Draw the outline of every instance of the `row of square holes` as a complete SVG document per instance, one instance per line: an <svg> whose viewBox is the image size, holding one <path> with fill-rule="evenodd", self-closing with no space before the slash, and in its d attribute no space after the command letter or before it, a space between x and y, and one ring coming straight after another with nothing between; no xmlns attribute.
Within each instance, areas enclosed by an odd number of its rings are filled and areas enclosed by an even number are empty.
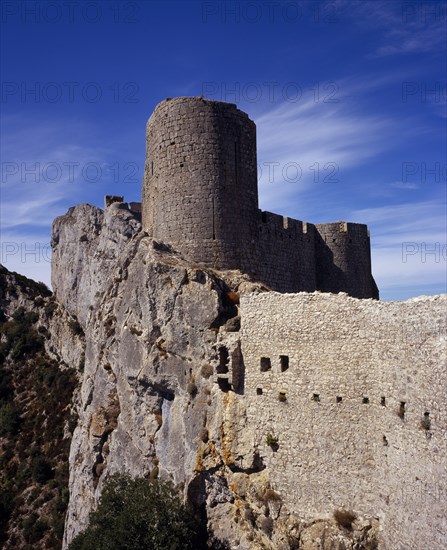
<svg viewBox="0 0 447 550"><path fill-rule="evenodd" d="M312 395L312 400L316 402L320 402L320 395L316 393ZM404 415L405 411L405 402L400 402L400 410ZM362 404L369 404L369 397L362 397ZM263 390L259 386L256 391L257 395L263 395ZM386 405L386 398L382 396L381 399L381 405L385 407ZM336 403L341 403L344 399L340 396L336 396ZM279 392L279 396L287 397L285 392Z"/></svg>
<svg viewBox="0 0 447 550"><path fill-rule="evenodd" d="M260 362L260 368L261 372L265 372L270 371L272 367L270 357L261 357ZM285 355L279 355L281 372L285 372L289 367L289 357ZM405 402L400 402L398 413L398 416L403 419L405 415ZM279 392L279 401L287 401L285 392ZM320 395L315 393L312 397L312 400L316 402L320 402ZM363 404L369 404L369 398L365 396L361 399ZM386 399L383 395L381 398L381 404L384 408L386 405ZM336 403L341 403L344 399L340 396L336 396ZM257 388L256 392L258 396L263 394L262 388ZM429 418L429 413L425 411L424 416L427 421Z"/></svg>
<svg viewBox="0 0 447 550"><path fill-rule="evenodd" d="M405 408L406 402L400 402L398 412L398 416L403 419L405 415ZM285 392L279 392L278 397L280 401L285 401L287 400ZM312 400L316 402L320 402L320 394L313 394ZM424 416L425 422L429 423L430 413L428 412L424 412ZM362 404L369 404L369 397L362 397ZM383 395L381 398L381 404L384 408L386 405L386 399ZM257 395L263 395L263 389L258 387L256 391ZM341 396L336 396L336 403L341 403L343 400Z"/></svg>
<svg viewBox="0 0 447 550"><path fill-rule="evenodd" d="M271 370L271 359L268 357L261 357L260 362L260 368L261 372L266 372ZM289 357L285 355L279 355L280 362L280 366L281 372L288 370L289 366ZM405 402L401 402L400 406L400 410L403 415L405 412ZM319 402L320 398L319 394L313 394L312 399L317 402ZM369 404L369 398L367 397L362 397L362 404ZM386 399L383 395L381 398L381 405L386 407ZM336 400L337 404L342 402L342 397L337 395ZM262 396L262 388L257 388L257 394ZM284 391L279 393L285 397Z"/></svg>

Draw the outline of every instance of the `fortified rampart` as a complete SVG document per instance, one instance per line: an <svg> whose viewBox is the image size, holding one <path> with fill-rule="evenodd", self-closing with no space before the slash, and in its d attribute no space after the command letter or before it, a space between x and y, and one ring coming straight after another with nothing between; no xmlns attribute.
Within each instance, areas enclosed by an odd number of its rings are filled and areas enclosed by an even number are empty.
<svg viewBox="0 0 447 550"><path fill-rule="evenodd" d="M360 298L379 297L371 272L370 245L366 225L341 222L315 226L311 224L258 210L256 143L256 128L254 122L233 104L208 100L198 97L182 97L163 101L155 109L147 124L147 141L142 206L143 229L153 238L168 243L192 260L219 269L239 269L280 292L315 291L336 292L343 291Z"/></svg>
<svg viewBox="0 0 447 550"><path fill-rule="evenodd" d="M447 409L446 384L446 296L417 298L403 303L388 303L315 293L287 295L271 293L245 295L241 300L241 345L245 371L244 393L248 417L247 426L270 473L273 486L289 508L303 517L330 517L335 510L343 509L379 518L382 531L380 548L391 550L442 550L447 532L445 509L447 486L445 431Z"/></svg>

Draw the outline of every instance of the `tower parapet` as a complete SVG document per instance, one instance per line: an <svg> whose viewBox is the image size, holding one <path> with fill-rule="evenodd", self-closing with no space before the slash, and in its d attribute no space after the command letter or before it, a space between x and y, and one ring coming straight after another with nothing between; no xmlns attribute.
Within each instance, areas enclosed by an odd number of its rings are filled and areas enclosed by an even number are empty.
<svg viewBox="0 0 447 550"><path fill-rule="evenodd" d="M259 278L266 283L274 290L283 292L312 291L316 289L315 270L315 227L311 224L269 212L259 212L259 230L258 245L259 257Z"/></svg>

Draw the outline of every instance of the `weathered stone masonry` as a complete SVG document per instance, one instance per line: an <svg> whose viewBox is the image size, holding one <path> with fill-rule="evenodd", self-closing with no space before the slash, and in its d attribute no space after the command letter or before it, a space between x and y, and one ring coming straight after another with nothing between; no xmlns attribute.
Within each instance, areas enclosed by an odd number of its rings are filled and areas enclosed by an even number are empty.
<svg viewBox="0 0 447 550"><path fill-rule="evenodd" d="M344 295L267 293L245 295L241 301L241 342L245 368L245 395L249 425L275 488L291 510L308 517L325 516L340 508L379 518L382 531L380 548L392 550L440 550L444 548L446 533L447 455L445 445L445 427L447 418L446 375L446 296L423 297L404 302L389 303L354 299ZM279 441L275 451L267 443L268 433Z"/></svg>
<svg viewBox="0 0 447 550"><path fill-rule="evenodd" d="M239 269L280 292L314 291L337 292L342 291L359 298L378 297L378 291L371 273L369 234L366 225L342 222L315 225L258 210L256 146L256 128L254 122L233 104L207 100L197 97L181 97L163 101L156 108L147 125L147 145L145 171L143 186L143 228L154 238L170 244L193 261L221 269Z"/></svg>

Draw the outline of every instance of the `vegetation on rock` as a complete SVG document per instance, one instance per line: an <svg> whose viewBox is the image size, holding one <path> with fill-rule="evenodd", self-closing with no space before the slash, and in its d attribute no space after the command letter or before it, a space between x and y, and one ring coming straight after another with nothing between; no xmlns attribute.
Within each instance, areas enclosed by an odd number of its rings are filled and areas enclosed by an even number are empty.
<svg viewBox="0 0 447 550"><path fill-rule="evenodd" d="M68 457L71 434L65 429L68 422L73 392L77 384L75 372L47 355L44 349L44 342L48 335L47 328L39 324L39 320L46 318L45 309L48 305L51 293L42 283L35 283L25 277L10 273L0 266L0 297L7 300L0 305L14 303L18 296L25 307L18 307L9 317L0 308L0 546L5 549L61 549L65 514L68 502Z"/></svg>
<svg viewBox="0 0 447 550"><path fill-rule="evenodd" d="M170 483L159 480L148 480L144 478L133 478L128 474L119 473L112 476L106 481L97 510L90 514L89 526L72 541L68 550L196 550L200 546L198 542L199 526L189 509L183 505Z"/></svg>

